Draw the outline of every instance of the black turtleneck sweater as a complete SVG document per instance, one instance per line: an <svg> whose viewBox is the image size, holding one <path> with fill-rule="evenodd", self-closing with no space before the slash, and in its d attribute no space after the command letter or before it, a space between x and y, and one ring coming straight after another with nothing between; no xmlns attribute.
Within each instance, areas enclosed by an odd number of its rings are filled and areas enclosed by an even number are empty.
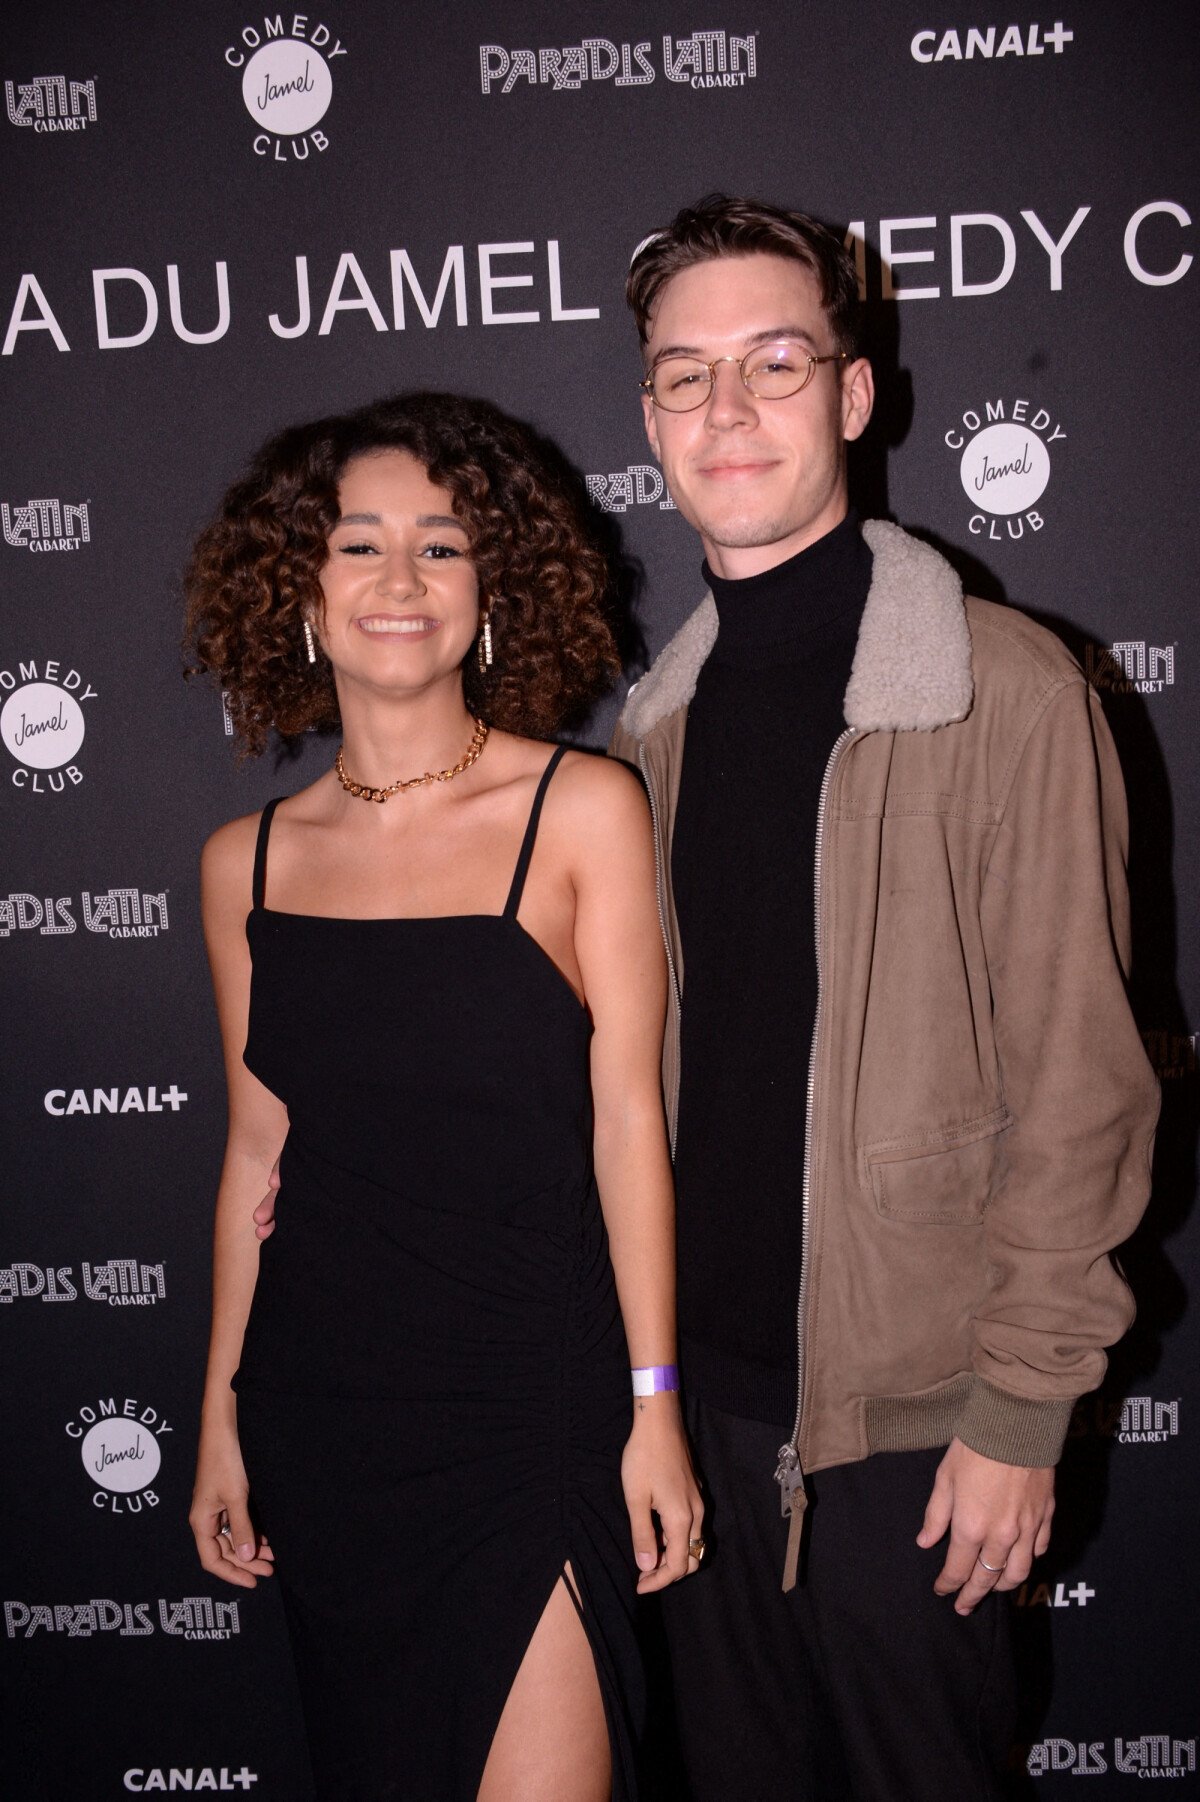
<svg viewBox="0 0 1200 1802"><path fill-rule="evenodd" d="M717 604L720 631L688 712L682 782L672 842L672 878L683 949L682 1074L676 1161L681 1362L688 1389L716 1409L790 1429L796 1390L796 1308L801 1258L801 1199L808 1064L817 993L814 935L814 848L819 792L828 757L844 725L842 705L873 566L853 513L827 536L767 573L730 581L703 570Z"/></svg>

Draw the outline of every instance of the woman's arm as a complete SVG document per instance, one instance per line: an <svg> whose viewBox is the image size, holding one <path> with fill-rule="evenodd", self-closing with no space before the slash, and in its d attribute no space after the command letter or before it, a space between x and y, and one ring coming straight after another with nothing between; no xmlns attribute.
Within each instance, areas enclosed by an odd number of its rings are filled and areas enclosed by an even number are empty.
<svg viewBox="0 0 1200 1802"><path fill-rule="evenodd" d="M594 1027L591 1063L595 1169L631 1361L635 1368L676 1362L674 1198L661 1089L661 1058L667 994L667 969L657 909L654 855L647 802L634 776L614 763L589 758L572 761L560 774L576 899L575 950ZM700 1535L703 1507L686 1442L677 1392L637 1398L623 1473L642 1592L658 1589L688 1573L688 1541ZM650 1511L658 1513L665 1548L660 1558Z"/></svg>
<svg viewBox="0 0 1200 1802"><path fill-rule="evenodd" d="M230 1384L240 1359L243 1335L256 1281L259 1249L250 1215L287 1133L287 1110L247 1070L241 1059L247 1036L251 964L244 926L250 900L256 820L249 816L220 829L206 844L201 861L202 917L223 1043L228 1102L228 1136L216 1207L211 1330L196 1479L190 1521L203 1567L237 1586L254 1587L257 1576L271 1574L271 1548L254 1533L248 1506L248 1485L238 1445L235 1396ZM220 1533L222 1514L228 1519L230 1535Z"/></svg>

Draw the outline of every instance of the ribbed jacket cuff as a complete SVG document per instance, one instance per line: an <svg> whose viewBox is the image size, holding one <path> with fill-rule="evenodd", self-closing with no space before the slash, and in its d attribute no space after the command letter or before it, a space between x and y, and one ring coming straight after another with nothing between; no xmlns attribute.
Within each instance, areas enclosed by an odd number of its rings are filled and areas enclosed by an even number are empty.
<svg viewBox="0 0 1200 1802"><path fill-rule="evenodd" d="M975 1376L971 1381L966 1403L954 1424L954 1434L971 1449L991 1459L1010 1464L1034 1468L1049 1467L1058 1463L1075 1401L1041 1401L1017 1397Z"/></svg>

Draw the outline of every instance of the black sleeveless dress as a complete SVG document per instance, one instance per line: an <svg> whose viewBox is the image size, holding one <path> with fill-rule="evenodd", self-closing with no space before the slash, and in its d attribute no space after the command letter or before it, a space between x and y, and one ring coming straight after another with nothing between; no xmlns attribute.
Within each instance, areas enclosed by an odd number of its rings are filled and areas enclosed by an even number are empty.
<svg viewBox="0 0 1200 1802"><path fill-rule="evenodd" d="M555 752L542 775L503 915L354 920L279 913L265 907L266 853L274 801L262 813L247 934L254 961L246 1065L289 1109L275 1234L264 1244L235 1390L252 1505L273 1544L320 1802L474 1802L496 1726L529 1640L567 1563L576 1581L610 1728L615 1802L632 1802L643 1687L632 1621L636 1574L618 1469L631 1418L628 1358L592 1167L588 1016L560 972L516 920L544 793L562 752Z"/></svg>

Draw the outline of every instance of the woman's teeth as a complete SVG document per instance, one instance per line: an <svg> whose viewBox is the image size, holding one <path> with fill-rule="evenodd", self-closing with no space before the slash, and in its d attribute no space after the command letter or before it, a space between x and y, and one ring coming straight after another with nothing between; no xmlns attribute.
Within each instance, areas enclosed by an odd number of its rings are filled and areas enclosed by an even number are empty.
<svg viewBox="0 0 1200 1802"><path fill-rule="evenodd" d="M385 618L361 619L357 622L360 629L370 634L387 635L414 635L426 633L434 629L439 623L426 617Z"/></svg>

